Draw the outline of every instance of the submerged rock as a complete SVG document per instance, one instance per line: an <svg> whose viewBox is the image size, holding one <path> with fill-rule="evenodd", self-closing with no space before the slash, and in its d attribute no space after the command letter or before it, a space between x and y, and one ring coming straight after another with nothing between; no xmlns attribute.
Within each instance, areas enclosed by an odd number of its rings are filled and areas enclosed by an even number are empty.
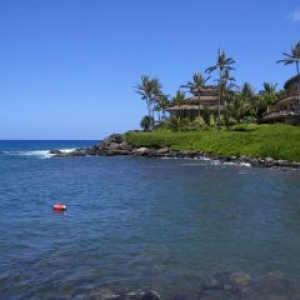
<svg viewBox="0 0 300 300"><path fill-rule="evenodd" d="M245 289L250 287L252 283L252 280L250 275L246 273L240 272L218 272L216 273L204 274L201 278L199 282L199 295L201 295L201 299L239 299L243 298L244 292Z"/></svg>
<svg viewBox="0 0 300 300"><path fill-rule="evenodd" d="M104 288L97 290L90 294L88 299L91 300L102 300L111 299L116 296L113 292L108 289Z"/></svg>
<svg viewBox="0 0 300 300"><path fill-rule="evenodd" d="M105 298L105 300L160 300L160 296L157 292L153 291L148 291L150 292L133 292L122 295L115 295L111 297Z"/></svg>
<svg viewBox="0 0 300 300"><path fill-rule="evenodd" d="M240 272L235 272L230 275L230 280L239 286L245 286L249 285L252 279L250 275L246 273Z"/></svg>
<svg viewBox="0 0 300 300"><path fill-rule="evenodd" d="M157 292L153 291L137 291L119 295L114 293L108 289L104 288L96 291L89 295L89 297L84 299L91 300L160 300L160 296Z"/></svg>

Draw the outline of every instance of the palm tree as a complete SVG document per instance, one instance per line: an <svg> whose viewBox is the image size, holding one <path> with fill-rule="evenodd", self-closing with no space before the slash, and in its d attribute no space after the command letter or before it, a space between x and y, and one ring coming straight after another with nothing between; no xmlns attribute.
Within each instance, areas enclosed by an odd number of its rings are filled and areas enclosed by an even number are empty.
<svg viewBox="0 0 300 300"><path fill-rule="evenodd" d="M192 79L192 81L189 81L184 85L179 86L182 88L186 88L192 95L197 96L199 97L199 117L200 115L200 98L202 92L205 88L206 83L210 78L210 76L207 77L203 75L200 73L194 73Z"/></svg>
<svg viewBox="0 0 300 300"><path fill-rule="evenodd" d="M254 89L251 85L250 83L246 82L241 86L240 93L240 94L244 101L251 102L254 97Z"/></svg>
<svg viewBox="0 0 300 300"><path fill-rule="evenodd" d="M240 88L239 93L237 93L237 97L239 97L243 103L243 105L247 107L244 117L254 118L255 116L255 112L254 105L257 98L255 94L255 90L251 85L250 83L246 82L244 82Z"/></svg>
<svg viewBox="0 0 300 300"><path fill-rule="evenodd" d="M169 105L170 104L169 95L168 95L163 94L159 96L158 100L158 104L159 108L162 113L162 119L166 119L165 112L165 110Z"/></svg>
<svg viewBox="0 0 300 300"><path fill-rule="evenodd" d="M258 95L256 98L255 103L254 101L253 108L255 113L255 117L256 117L258 123L260 123L261 119L262 119L264 114L266 113L271 102L268 95Z"/></svg>
<svg viewBox="0 0 300 300"><path fill-rule="evenodd" d="M181 117L181 105L182 105L186 104L186 100L185 95L182 91L178 90L177 90L175 95L172 100L172 104L175 105L177 105L179 109L179 117Z"/></svg>
<svg viewBox="0 0 300 300"><path fill-rule="evenodd" d="M286 58L276 61L276 63L282 63L285 65L294 64L295 62L297 75L300 75L299 65L300 57L300 41L299 41L294 45L295 46L291 45L291 54L290 54L284 52L282 53L285 57Z"/></svg>
<svg viewBox="0 0 300 300"><path fill-rule="evenodd" d="M277 83L275 84L267 82L264 82L263 85L264 88L263 93L266 94L274 96L276 96L276 89L278 84Z"/></svg>
<svg viewBox="0 0 300 300"><path fill-rule="evenodd" d="M290 54L285 52L282 53L285 58L280 60L276 61L276 63L282 63L285 65L295 64L296 66L296 73L298 82L297 86L298 100L300 106L300 72L299 68L300 56L300 41L298 41L295 45L291 45L291 52Z"/></svg>
<svg viewBox="0 0 300 300"><path fill-rule="evenodd" d="M229 72L230 71L226 69L221 79L221 81L218 79L219 92L220 98L225 99L225 107L226 105L226 99L230 94L232 95L233 93L232 88L237 88L237 86L238 85L234 84L235 80L235 77L231 76Z"/></svg>
<svg viewBox="0 0 300 300"><path fill-rule="evenodd" d="M239 124L242 119L243 119L250 108L250 103L247 101L245 101L243 96L241 95L243 94L239 94L235 96L233 100L230 104L226 106L226 109L229 115L230 116L234 118Z"/></svg>
<svg viewBox="0 0 300 300"><path fill-rule="evenodd" d="M234 59L230 57L226 57L226 55L224 51L222 51L219 47L218 52L217 60L216 64L209 67L204 71L210 73L216 70L220 71L219 72L219 84L218 103L218 113L220 118L221 93L221 87L224 80L226 83L226 75L227 77L229 76L229 72L235 69L231 66L235 63Z"/></svg>
<svg viewBox="0 0 300 300"><path fill-rule="evenodd" d="M157 96L154 101L154 111L158 112L158 120L160 123L161 119L166 119L165 113L166 111L166 109L169 105L170 104L169 95L162 94Z"/></svg>
<svg viewBox="0 0 300 300"><path fill-rule="evenodd" d="M161 90L162 86L157 78L151 78L147 75L142 75L141 78L141 84L138 84L134 87L136 88L136 92L142 96L142 99L146 101L150 124L150 129L152 129L154 124L154 106L157 98L161 93L162 95Z"/></svg>
<svg viewBox="0 0 300 300"><path fill-rule="evenodd" d="M266 104L267 105L266 112L269 112L269 108L271 104L272 106L276 101L278 97L276 92L277 84L270 83L268 82L264 82L263 84L263 88L264 88L261 92L261 97L263 97Z"/></svg>
<svg viewBox="0 0 300 300"><path fill-rule="evenodd" d="M259 95L257 95L254 104L253 102L253 107L258 123L263 118L264 114L269 112L269 107L275 103L278 98L278 95L276 91L277 85L277 84L270 83L268 82L264 82L263 85L263 90L260 91Z"/></svg>

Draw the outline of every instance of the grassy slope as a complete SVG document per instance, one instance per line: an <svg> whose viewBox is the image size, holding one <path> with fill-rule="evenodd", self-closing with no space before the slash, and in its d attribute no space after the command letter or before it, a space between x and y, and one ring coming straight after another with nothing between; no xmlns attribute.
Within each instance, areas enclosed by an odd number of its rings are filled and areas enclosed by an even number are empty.
<svg viewBox="0 0 300 300"><path fill-rule="evenodd" d="M152 132L131 132L126 134L127 139L136 146L168 146L173 150L196 150L203 151L207 153L225 155L243 155L251 157L272 157L276 159L281 159L293 161L300 161L300 126L276 125L260 125L252 127L253 130L245 131L210 131L178 132L160 131Z"/></svg>

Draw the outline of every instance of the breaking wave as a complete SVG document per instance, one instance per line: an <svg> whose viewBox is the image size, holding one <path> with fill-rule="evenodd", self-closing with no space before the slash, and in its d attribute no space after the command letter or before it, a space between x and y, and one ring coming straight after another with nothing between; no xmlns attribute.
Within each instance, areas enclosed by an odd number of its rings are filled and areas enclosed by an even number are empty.
<svg viewBox="0 0 300 300"><path fill-rule="evenodd" d="M49 158L53 155L50 152L50 150L23 150L21 151L3 151L1 152L5 155L14 156L32 157L43 158ZM70 152L75 150L75 148L71 149L60 149L60 151L65 152Z"/></svg>

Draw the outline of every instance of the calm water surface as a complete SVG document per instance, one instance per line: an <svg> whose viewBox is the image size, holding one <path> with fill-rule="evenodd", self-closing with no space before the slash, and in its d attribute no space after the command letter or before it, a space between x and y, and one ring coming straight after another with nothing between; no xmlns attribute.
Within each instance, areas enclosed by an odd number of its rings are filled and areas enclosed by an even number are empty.
<svg viewBox="0 0 300 300"><path fill-rule="evenodd" d="M226 165L207 160L172 160L124 157L92 157L50 158L47 150L75 148L93 145L94 141L0 141L0 299L87 299L104 287L118 293L139 289L156 291L165 299L299 299L300 287L300 172L251 168L246 166ZM68 205L66 213L53 213L51 205L62 201Z"/></svg>

